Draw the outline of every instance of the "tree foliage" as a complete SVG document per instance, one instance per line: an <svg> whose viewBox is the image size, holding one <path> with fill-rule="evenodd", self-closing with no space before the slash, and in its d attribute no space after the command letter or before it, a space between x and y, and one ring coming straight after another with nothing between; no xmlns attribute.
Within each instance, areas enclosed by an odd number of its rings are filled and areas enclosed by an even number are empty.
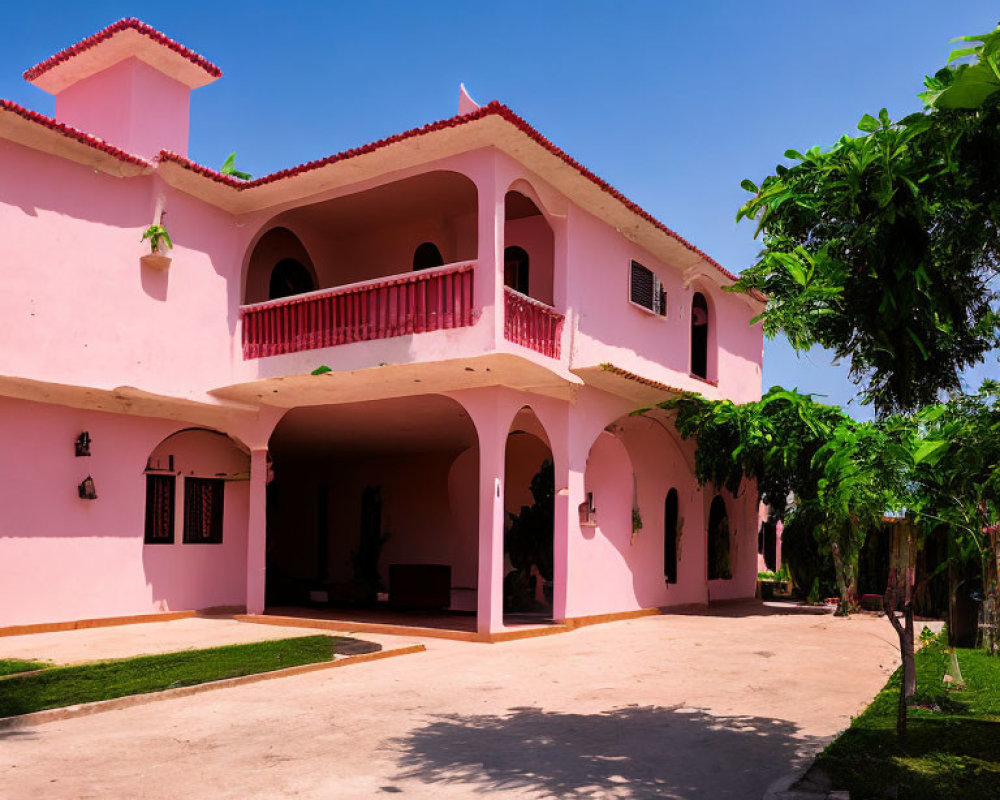
<svg viewBox="0 0 1000 800"><path fill-rule="evenodd" d="M755 195L740 208L736 219L754 219L764 248L733 289L762 291L769 299L761 317L767 336L783 332L799 351L819 343L850 363L852 380L861 385L861 396L881 413L912 410L937 401L940 391L959 390L961 371L981 360L1000 340L992 278L997 274L1000 249L1000 79L995 60L1000 38L994 35L968 38L985 44L952 54L954 58L976 57L977 63L946 68L927 80L929 109L894 122L883 108L876 117L865 114L858 124L859 135L841 137L832 147L785 151L791 166L780 165L758 185L746 179L741 185ZM987 72L996 88L976 90Z"/></svg>

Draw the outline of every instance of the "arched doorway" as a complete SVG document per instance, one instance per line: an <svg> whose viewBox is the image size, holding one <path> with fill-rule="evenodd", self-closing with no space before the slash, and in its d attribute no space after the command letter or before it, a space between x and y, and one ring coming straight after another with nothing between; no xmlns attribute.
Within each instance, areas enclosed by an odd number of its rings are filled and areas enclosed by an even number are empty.
<svg viewBox="0 0 1000 800"><path fill-rule="evenodd" d="M299 261L293 258L284 258L275 265L271 273L269 284L268 299L272 300L315 291L317 287L309 270Z"/></svg>
<svg viewBox="0 0 1000 800"><path fill-rule="evenodd" d="M319 286L311 257L300 239L290 228L278 225L267 230L255 243L247 261L243 294L244 303L252 304L316 290Z"/></svg>
<svg viewBox="0 0 1000 800"><path fill-rule="evenodd" d="M524 295L529 295L530 289L530 258L526 250L518 246L507 246L504 252L504 285Z"/></svg>
<svg viewBox="0 0 1000 800"><path fill-rule="evenodd" d="M704 295L700 292L696 292L693 297L691 311L691 353L690 370L693 375L706 379L708 378L708 349L710 320L708 304Z"/></svg>
<svg viewBox="0 0 1000 800"><path fill-rule="evenodd" d="M679 506L678 493L675 488L671 488L667 493L664 505L664 577L666 582L672 584L677 582L677 566L678 562L677 553L678 540Z"/></svg>
<svg viewBox="0 0 1000 800"><path fill-rule="evenodd" d="M712 501L709 515L707 535L708 580L732 579L730 543L730 535L728 513L724 499L717 494Z"/></svg>
<svg viewBox="0 0 1000 800"><path fill-rule="evenodd" d="M444 260L440 251L436 244L432 242L424 242L416 248L414 253L412 267L414 271L418 271L443 266Z"/></svg>
<svg viewBox="0 0 1000 800"><path fill-rule="evenodd" d="M552 619L554 518L555 498L553 458L547 435L532 408L525 406L515 415L507 439L505 461L504 609L505 619L516 621L520 618Z"/></svg>

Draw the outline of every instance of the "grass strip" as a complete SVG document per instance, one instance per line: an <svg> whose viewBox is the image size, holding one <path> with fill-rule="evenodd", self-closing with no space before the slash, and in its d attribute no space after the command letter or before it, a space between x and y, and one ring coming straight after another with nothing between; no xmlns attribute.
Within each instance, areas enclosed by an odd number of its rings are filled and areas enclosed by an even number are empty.
<svg viewBox="0 0 1000 800"><path fill-rule="evenodd" d="M12 677L0 682L0 717L17 715L66 706L164 690L331 660L337 652L354 653L367 649L358 645L369 644L368 651L379 650L380 646L344 637L316 635L246 644L241 644L61 667L52 667L39 674Z"/></svg>
<svg viewBox="0 0 1000 800"><path fill-rule="evenodd" d="M47 668L52 665L43 662L15 659L0 659L0 677L25 672L43 669Z"/></svg>
<svg viewBox="0 0 1000 800"><path fill-rule="evenodd" d="M930 800L995 800L1000 794L1000 660L979 650L958 649L958 659L966 689L947 689L942 680L949 663L949 652L939 638L916 654L917 691L908 715L908 736L904 745L897 742L895 731L899 685L899 670L866 710L817 759L816 766L830 776L836 789L848 789L853 799L868 800L887 798Z"/></svg>

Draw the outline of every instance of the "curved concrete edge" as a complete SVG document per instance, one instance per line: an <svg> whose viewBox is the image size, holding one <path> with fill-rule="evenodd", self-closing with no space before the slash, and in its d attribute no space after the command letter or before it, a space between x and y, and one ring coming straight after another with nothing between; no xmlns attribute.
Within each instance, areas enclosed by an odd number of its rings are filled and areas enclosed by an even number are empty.
<svg viewBox="0 0 1000 800"><path fill-rule="evenodd" d="M347 656L331 661L308 664L282 669L149 693L133 695L101 701L40 711L17 716L0 718L0 730L9 730L69 719L182 697L274 679L298 675L321 670L350 666L356 664L426 651L426 647L422 643L408 646L383 650L371 653Z"/></svg>

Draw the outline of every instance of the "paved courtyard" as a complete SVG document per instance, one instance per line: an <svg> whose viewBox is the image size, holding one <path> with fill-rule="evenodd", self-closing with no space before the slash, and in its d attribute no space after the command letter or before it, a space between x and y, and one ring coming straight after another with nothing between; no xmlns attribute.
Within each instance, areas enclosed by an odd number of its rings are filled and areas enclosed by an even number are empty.
<svg viewBox="0 0 1000 800"><path fill-rule="evenodd" d="M0 795L11 800L54 798L372 798L402 794L411 798L508 797L611 798L761 798L767 786L796 768L848 722L879 689L896 663L895 637L885 619L776 612L757 604L697 614L660 616L585 628L564 634L491 645L425 639L427 652L165 701L100 714L0 732Z"/></svg>

